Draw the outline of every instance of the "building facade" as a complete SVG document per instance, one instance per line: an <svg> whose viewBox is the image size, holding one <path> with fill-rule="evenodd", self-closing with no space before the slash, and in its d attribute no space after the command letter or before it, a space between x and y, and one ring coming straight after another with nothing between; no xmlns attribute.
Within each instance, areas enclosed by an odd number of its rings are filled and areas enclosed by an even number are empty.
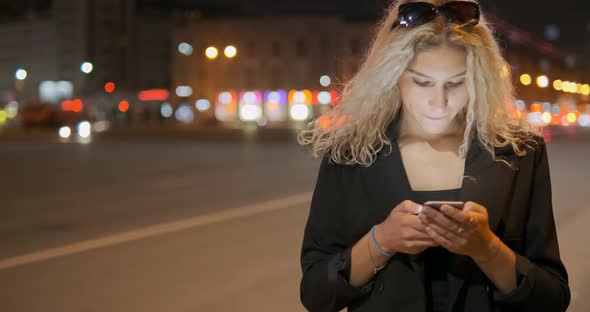
<svg viewBox="0 0 590 312"><path fill-rule="evenodd" d="M49 99L39 93L41 84L46 81L57 82L62 81L72 85L70 97L79 97L90 96L102 90L105 83L110 81L115 82L118 88L134 92L141 89L158 88L170 88L170 41L173 24L169 14L138 14L135 0L53 0L50 9L44 12L32 12L23 18L6 22L0 24L0 33L4 39L0 44L0 89L5 101L13 100L18 98L24 101L38 99L46 103ZM82 62L89 62L93 65L92 71L86 75L81 69ZM18 69L26 70L26 78L19 81L15 75Z"/></svg>
<svg viewBox="0 0 590 312"><path fill-rule="evenodd" d="M171 72L172 92L179 87L191 92L176 92L174 102L179 103L195 103L200 100L208 100L215 109L200 112L201 118L214 118L224 120L244 120L240 108L251 98L259 98L257 105L261 105L263 124L267 121L264 117L270 97L279 97L278 92L286 98L277 102L285 107L282 116L288 120L289 106L295 104L297 96L319 114L314 105L321 104L318 98L319 92L331 93L332 101L345 82L354 75L367 50L374 21L350 20L341 17L305 15L291 16L275 16L195 18L187 20L175 30L173 37L174 47ZM231 116L225 116L220 106L226 105L221 95L231 96L233 104L227 108ZM235 55L226 56L226 49L235 49Z"/></svg>

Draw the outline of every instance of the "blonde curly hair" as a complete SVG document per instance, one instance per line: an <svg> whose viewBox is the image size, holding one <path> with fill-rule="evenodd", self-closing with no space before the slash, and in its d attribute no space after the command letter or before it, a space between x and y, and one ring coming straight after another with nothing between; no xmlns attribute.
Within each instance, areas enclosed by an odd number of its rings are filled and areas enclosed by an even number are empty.
<svg viewBox="0 0 590 312"><path fill-rule="evenodd" d="M476 134L483 146L494 156L494 148L511 145L518 156L523 156L527 153L525 147L534 142L534 137L541 131L510 112L514 95L510 67L503 57L485 16L481 14L479 23L475 26L463 27L450 23L439 17L432 22L412 29L391 28L397 17L399 5L413 1L401 0L391 5L385 18L380 22L367 55L355 76L345 84L339 104L324 115L308 124L298 135L299 144L309 146L314 157L329 153L330 160L338 164L370 166L376 159L376 155L384 148L392 144L386 133L387 128L402 106L398 81L417 53L426 49L446 44L461 48L466 54L467 75L466 79L469 95L469 102L461 113L465 123L464 140L459 150L459 155L464 158L468 150L471 135ZM441 1L428 1L437 4Z"/></svg>

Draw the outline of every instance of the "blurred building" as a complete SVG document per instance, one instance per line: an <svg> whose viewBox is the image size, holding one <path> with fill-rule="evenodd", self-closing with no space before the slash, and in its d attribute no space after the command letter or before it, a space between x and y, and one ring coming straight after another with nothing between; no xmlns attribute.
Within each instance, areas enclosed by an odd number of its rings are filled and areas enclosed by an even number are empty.
<svg viewBox="0 0 590 312"><path fill-rule="evenodd" d="M100 91L106 82L111 81L116 83L117 88L134 91L142 89L169 87L170 49L169 43L172 24L169 15L153 14L148 11L138 15L135 0L53 0L50 5L42 10L31 8L24 15L3 21L0 25L0 33L3 39L0 43L1 56L0 61L0 91L6 100L16 97L24 100L38 97L41 84L45 81L54 82L45 85L45 91L58 93L57 97L86 96ZM92 63L92 71L87 74L83 72L81 67L84 62ZM87 72L91 68L87 64L84 68Z"/></svg>
<svg viewBox="0 0 590 312"><path fill-rule="evenodd" d="M305 121L317 116L336 103L343 86L357 71L365 56L377 22L384 12L388 0L368 0L361 5L348 1L338 2L339 13L333 10L334 3L307 1L278 2L264 6L265 1L238 0L234 2L146 0L29 0L25 2L11 2L10 6L19 6L13 15L0 4L0 32L4 39L0 44L0 95L5 103L18 99L28 99L42 95L44 102L60 103L62 99L85 98L104 114L103 118L124 120L153 121L177 120L190 124L201 124L202 120L230 122L256 121L261 126L277 121ZM584 57L570 53L490 14L498 38L513 72L514 82L522 110L542 106L545 113L550 106L565 107L567 112L585 109L590 102L589 70L578 61ZM111 82L109 91L105 92L106 82Z"/></svg>
<svg viewBox="0 0 590 312"><path fill-rule="evenodd" d="M176 103L182 102L193 103L201 98L217 105L220 92L234 92L238 102L242 101L244 92L251 91L260 92L261 96L271 90L281 90L289 96L291 90L307 90L314 94L323 91L338 90L356 72L369 44L371 30L374 26L375 20L351 19L335 16L313 15L282 15L241 17L231 16L203 18L196 14L175 30L173 37L174 47L172 62L172 91L179 87L183 88L176 95ZM214 113L211 109L207 117ZM310 102L318 103L313 98ZM285 101L291 103L292 99Z"/></svg>

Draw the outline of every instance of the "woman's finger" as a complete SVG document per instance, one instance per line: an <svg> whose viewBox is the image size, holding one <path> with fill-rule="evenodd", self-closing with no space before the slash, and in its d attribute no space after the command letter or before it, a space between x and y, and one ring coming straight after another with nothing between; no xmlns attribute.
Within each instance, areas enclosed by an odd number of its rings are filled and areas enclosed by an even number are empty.
<svg viewBox="0 0 590 312"><path fill-rule="evenodd" d="M471 201L467 201L464 206L463 211L467 211L481 214L486 216L487 218L488 214L487 209L483 206Z"/></svg>
<svg viewBox="0 0 590 312"><path fill-rule="evenodd" d="M432 222L430 223L435 223L442 227L447 229L451 231L457 231L461 227L461 223L456 222L455 220L451 219L442 213L432 208L425 206L425 207L419 217L423 222L425 217Z"/></svg>
<svg viewBox="0 0 590 312"><path fill-rule="evenodd" d="M412 241L411 243L412 247L433 247L441 245L432 239L430 237L429 240L420 240Z"/></svg>
<svg viewBox="0 0 590 312"><path fill-rule="evenodd" d="M420 220L419 215L410 215L412 216L407 216L407 225L411 228L417 231L425 233L426 231L426 227L422 221Z"/></svg>
<svg viewBox="0 0 590 312"><path fill-rule="evenodd" d="M453 250L454 246L452 242L448 239L442 235L437 232L433 227L429 226L427 226L426 230L429 235L433 238L433 240L448 250Z"/></svg>
<svg viewBox="0 0 590 312"><path fill-rule="evenodd" d="M453 220L459 224L465 224L468 219L460 210L451 206L447 205L443 205L441 208L440 212L444 215Z"/></svg>
<svg viewBox="0 0 590 312"><path fill-rule="evenodd" d="M450 206L444 205L441 209L441 211L444 215L458 223L461 228L466 229L470 229L476 226L476 218L478 214L473 212L467 211L461 211L457 209Z"/></svg>
<svg viewBox="0 0 590 312"><path fill-rule="evenodd" d="M436 223L432 222L431 224L427 219L428 224L427 227L427 232L429 227L439 235L445 238L451 245L456 246L460 245L465 244L467 240L460 234L462 233L456 233L447 229L442 227ZM426 232L429 234L431 233Z"/></svg>
<svg viewBox="0 0 590 312"><path fill-rule="evenodd" d="M426 227L424 225L424 230L419 230L409 229L410 233L408 236L410 240L431 240L431 238L426 231Z"/></svg>

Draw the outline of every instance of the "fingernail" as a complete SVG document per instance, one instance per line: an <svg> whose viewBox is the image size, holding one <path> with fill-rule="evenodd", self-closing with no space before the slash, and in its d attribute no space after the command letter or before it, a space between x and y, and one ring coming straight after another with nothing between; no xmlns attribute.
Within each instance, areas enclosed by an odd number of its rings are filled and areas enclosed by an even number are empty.
<svg viewBox="0 0 590 312"><path fill-rule="evenodd" d="M417 205L417 212L415 213L421 213L423 209L423 206L419 205Z"/></svg>

